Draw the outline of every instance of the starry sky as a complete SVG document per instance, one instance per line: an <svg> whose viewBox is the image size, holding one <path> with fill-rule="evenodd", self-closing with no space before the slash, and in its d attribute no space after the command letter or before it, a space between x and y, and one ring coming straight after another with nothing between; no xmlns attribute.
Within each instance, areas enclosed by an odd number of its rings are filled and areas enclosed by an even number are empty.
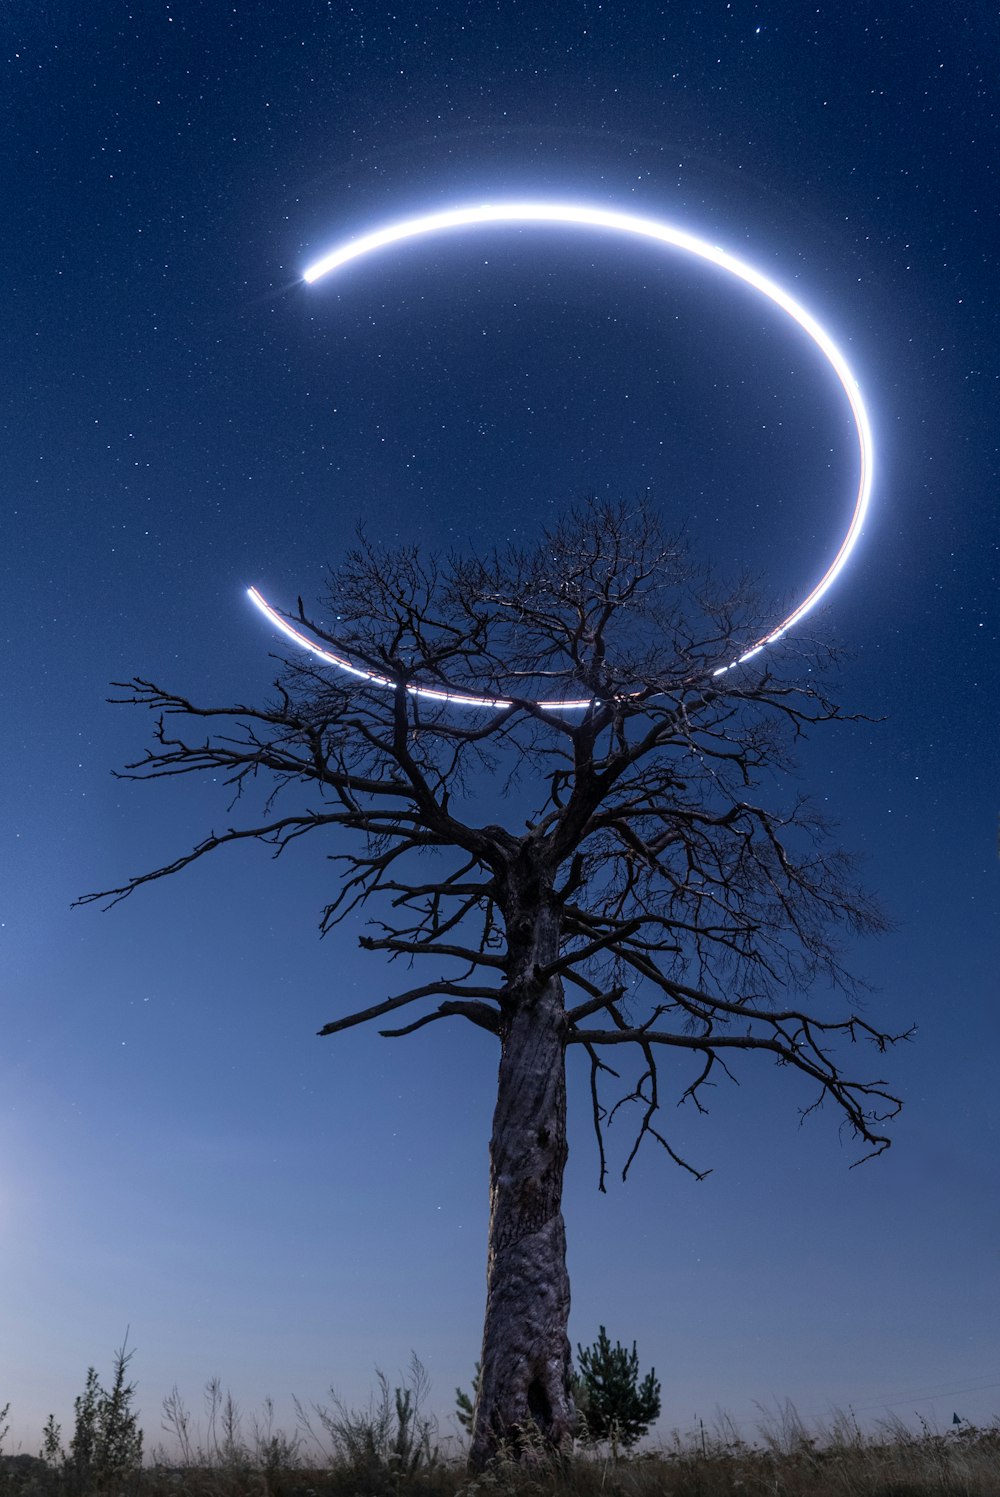
<svg viewBox="0 0 1000 1497"><path fill-rule="evenodd" d="M785 1076L747 1066L702 1119L678 1115L676 1144L712 1175L700 1184L652 1153L600 1197L583 1077L572 1068L566 1198L574 1342L633 1337L663 1382L662 1430L690 1428L721 1406L752 1431L757 1406L792 1397L802 1413L990 1418L1000 1406L996 1067L998 939L998 354L996 223L1000 23L986 0L941 9L923 4L458 0L454 4L159 0L80 7L10 0L0 21L4 310L2 409L3 627L0 1149L0 1404L10 1398L14 1442L34 1451L49 1410L67 1426L88 1364L105 1370L128 1325L146 1430L158 1439L160 1399L176 1384L197 1413L205 1380L216 1373L248 1410L270 1395L289 1422L292 1396L366 1401L376 1364L393 1376L417 1350L447 1432L454 1385L469 1382L481 1335L494 1040L464 1025L390 1042L364 1030L317 1040L321 1024L384 996L393 977L344 930L320 942L315 925L334 876L319 844L274 867L263 849L226 852L105 914L70 902L183 852L224 814L218 785L122 785L109 772L142 751L148 722L106 702L110 681L140 674L203 700L260 699L273 676L277 644L244 595L256 582L280 605L314 597L362 517L374 538L465 548L524 538L584 492L650 496L720 571L749 566L776 600L796 599L824 569L850 514L856 461L846 406L822 360L780 313L714 271L648 245L551 228L483 230L398 249L308 289L301 270L335 242L407 215L469 201L553 196L668 219L745 257L803 301L842 344L868 400L879 455L871 519L821 623L845 656L834 690L847 709L876 719L821 732L801 753L801 781L861 854L895 929L848 952L881 1028L918 1026L914 1041L880 1063L907 1104L889 1154L857 1171L830 1113L796 1126L803 1097Z"/></svg>

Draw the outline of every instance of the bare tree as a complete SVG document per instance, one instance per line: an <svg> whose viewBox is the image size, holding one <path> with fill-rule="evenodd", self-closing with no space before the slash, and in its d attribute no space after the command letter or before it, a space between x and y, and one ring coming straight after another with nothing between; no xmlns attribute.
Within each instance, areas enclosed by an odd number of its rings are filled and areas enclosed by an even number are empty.
<svg viewBox="0 0 1000 1497"><path fill-rule="evenodd" d="M566 1152L566 1051L579 1045L588 1060L601 1189L606 1179L605 1124L628 1101L637 1119L624 1174L647 1139L700 1179L704 1172L678 1154L659 1118L665 1098L659 1058L684 1052L691 1066L669 1099L704 1111L706 1088L744 1052L757 1052L810 1084L803 1112L831 1103L871 1158L889 1146L883 1125L901 1106L882 1080L857 1079L843 1071L835 1042L894 1043L853 1008L827 1014L828 997L806 1010L803 994L820 977L850 993L834 939L839 930L873 932L882 922L819 818L801 797L772 810L758 788L770 779L770 800L784 801L789 747L808 727L840 715L814 683L813 662L784 644L723 670L754 643L762 620L745 589L713 596L646 508L589 503L545 533L537 548L435 562L414 550L382 551L362 541L332 577L326 623L299 612L288 620L318 647L353 663L353 676L302 653L285 666L269 706L206 708L139 678L119 698L157 713L155 744L123 777L142 780L208 772L229 784L240 819L171 862L88 899L114 902L234 841L264 841L278 853L309 832L336 837L342 877L320 920L324 933L362 906L372 915L362 947L395 959L431 959L434 976L323 1025L323 1036L419 1007L384 1035L403 1036L444 1018L462 1018L498 1037L501 1057L491 1142L487 1300L471 1460L476 1469L535 1426L552 1449L567 1448L574 1426L567 1324L570 1300L561 1199ZM508 825L479 824L476 801L500 782L508 793ZM608 1057L636 1056L631 1081ZM250 814L251 792L262 789L263 810ZM583 701L570 710L543 701Z"/></svg>

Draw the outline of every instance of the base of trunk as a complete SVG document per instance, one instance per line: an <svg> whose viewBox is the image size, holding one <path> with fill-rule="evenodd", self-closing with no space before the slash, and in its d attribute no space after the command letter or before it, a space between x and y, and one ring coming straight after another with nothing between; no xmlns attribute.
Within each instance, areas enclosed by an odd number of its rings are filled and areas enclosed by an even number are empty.
<svg viewBox="0 0 1000 1497"><path fill-rule="evenodd" d="M478 1471L501 1454L525 1461L533 1452L563 1453L572 1446L576 1413L570 1389L571 1355L567 1331L570 1301L565 1232L561 1208L563 1175L566 1159L565 1011L558 977L542 983L527 982L523 991L508 990L508 1018L502 1034L502 1051L490 1149L490 1213L486 1311L479 1386L469 1464ZM523 969L534 974L558 951L557 930L544 909L532 928L536 939L523 959Z"/></svg>
<svg viewBox="0 0 1000 1497"><path fill-rule="evenodd" d="M482 1367L469 1465L477 1471L499 1457L524 1461L541 1454L567 1454L571 1448L577 1418L570 1388L571 1350L566 1330L569 1308L569 1282L565 1262L565 1234L561 1213L539 1229L502 1251L493 1265L483 1345Z"/></svg>

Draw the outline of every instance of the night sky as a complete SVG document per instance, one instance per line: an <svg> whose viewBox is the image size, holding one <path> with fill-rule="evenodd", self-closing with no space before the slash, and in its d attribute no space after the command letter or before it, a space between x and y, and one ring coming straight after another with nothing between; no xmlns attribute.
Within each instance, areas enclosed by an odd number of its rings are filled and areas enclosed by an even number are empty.
<svg viewBox="0 0 1000 1497"><path fill-rule="evenodd" d="M320 942L315 927L336 875L319 840L274 865L262 848L231 849L103 914L70 901L175 857L225 818L225 792L212 784L126 785L109 773L144 747L149 721L106 701L111 681L139 674L208 702L263 698L281 649L244 594L256 582L280 606L315 597L362 517L375 540L478 547L523 538L585 492L650 496L722 573L748 565L771 597L795 601L823 571L849 516L857 465L846 404L821 359L783 315L721 275L661 249L580 230L499 228L405 245L307 288L301 270L334 243L395 219L463 202L551 196L667 219L742 255L800 298L842 344L869 403L878 455L871 519L820 623L845 656L833 689L847 710L883 719L819 731L801 756L801 780L861 854L895 930L848 952L879 1028L919 1027L911 1045L854 1063L905 1096L890 1153L860 1169L830 1110L797 1127L806 1096L787 1073L745 1064L705 1119L678 1113L672 1139L710 1177L700 1184L651 1151L601 1197L582 1070L571 1064L571 1148L566 1187L574 1347L604 1324L662 1378L664 1431L723 1407L752 1431L756 1404L792 1397L802 1413L988 1418L1000 1407L997 1068L998 876L997 170L1000 27L993 4L612 3L109 3L88 7L11 0L2 13L3 392L2 1041L0 1048L0 1403L12 1400L13 1442L34 1451L49 1410L68 1427L88 1363L104 1372L128 1325L147 1430L174 1383L197 1413L205 1380L217 1373L246 1409L337 1392L365 1402L376 1364L393 1376L417 1350L445 1422L480 1350L495 1040L462 1024L390 1042L365 1029L317 1040L320 1025L401 985L347 928ZM619 1171L631 1139L611 1135Z"/></svg>

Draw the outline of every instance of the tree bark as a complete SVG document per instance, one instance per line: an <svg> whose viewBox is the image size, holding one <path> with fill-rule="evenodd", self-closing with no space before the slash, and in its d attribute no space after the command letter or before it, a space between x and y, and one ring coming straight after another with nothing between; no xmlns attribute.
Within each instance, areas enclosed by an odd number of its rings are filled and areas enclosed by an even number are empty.
<svg viewBox="0 0 1000 1497"><path fill-rule="evenodd" d="M565 1232L561 1208L563 1174L567 1156L565 1052L566 1021L561 981L555 977L542 984L535 974L558 954L559 920L557 910L543 903L526 912L524 922L508 922L509 965L496 1105L490 1148L490 1212L485 1325L470 1460L473 1470L482 1470L503 1446L521 1459L541 1444L558 1453L570 1448L576 1415L570 1388L571 1350L567 1332L570 1298Z"/></svg>

